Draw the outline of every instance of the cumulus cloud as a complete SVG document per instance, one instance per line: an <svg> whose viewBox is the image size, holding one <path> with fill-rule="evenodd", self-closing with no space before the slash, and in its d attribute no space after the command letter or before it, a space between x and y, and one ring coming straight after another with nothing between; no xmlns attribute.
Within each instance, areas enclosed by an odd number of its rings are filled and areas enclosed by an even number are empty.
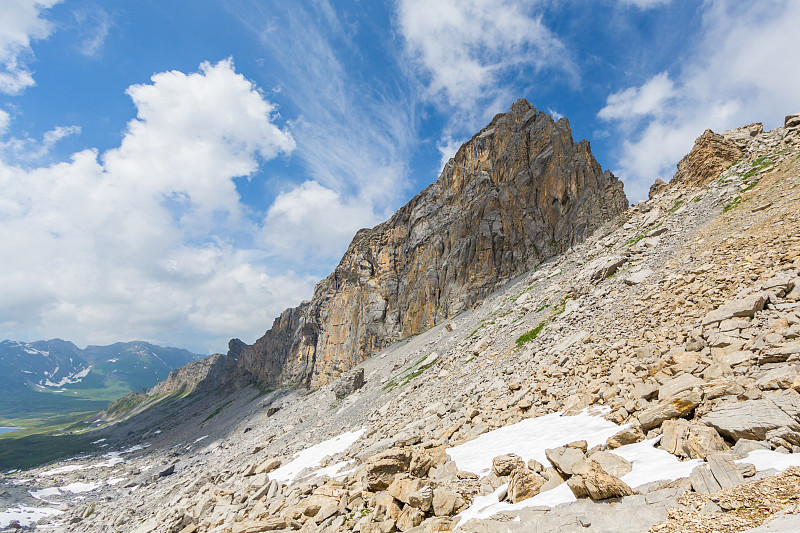
<svg viewBox="0 0 800 533"><path fill-rule="evenodd" d="M137 108L137 117L129 122L120 146L101 154L92 149L75 153L69 161L30 170L0 162L0 235L5 251L0 270L0 335L32 339L59 335L77 342L104 342L136 338L173 343L177 338L194 349L224 348L225 339L234 334L252 340L284 306L308 293L314 280L288 272L273 276L263 268L264 252L237 245L232 233L248 226L245 220L237 223L243 211L232 179L255 172L260 162L294 150L294 140L288 131L277 126L275 109L246 78L235 72L232 60L203 64L198 72L187 74L174 71L155 74L150 84L134 85L127 90ZM70 132L56 129L48 137L53 141Z"/></svg>
<svg viewBox="0 0 800 533"><path fill-rule="evenodd" d="M352 239L354 232L353 228L360 228L372 225L373 219L371 212L363 210L363 206L358 200L343 198L340 194L313 181L306 181L299 186L280 194L269 208L263 229L263 239L271 251L286 256L294 256L296 261L311 261L324 262L338 259L342 252L341 243Z"/></svg>
<svg viewBox="0 0 800 533"><path fill-rule="evenodd" d="M617 173L626 181L626 191L632 200L646 198L648 186L658 177L670 178L675 170L674 164L691 149L694 139L707 128L720 131L753 122L764 122L767 128L782 125L783 115L798 111L797 87L800 82L800 71L788 67L784 58L800 56L800 41L793 35L800 16L800 4L791 1L750 3L711 1L703 4L702 36L688 53L679 71L659 73L640 85L612 93L598 115L617 128L622 138Z"/></svg>
<svg viewBox="0 0 800 533"><path fill-rule="evenodd" d="M13 95L18 94L35 83L31 72L28 68L28 64L33 57L31 46L32 41L46 38L52 31L53 27L49 22L41 17L44 11L60 1L58 0L4 0L2 8L3 13L0 19L0 92Z"/></svg>

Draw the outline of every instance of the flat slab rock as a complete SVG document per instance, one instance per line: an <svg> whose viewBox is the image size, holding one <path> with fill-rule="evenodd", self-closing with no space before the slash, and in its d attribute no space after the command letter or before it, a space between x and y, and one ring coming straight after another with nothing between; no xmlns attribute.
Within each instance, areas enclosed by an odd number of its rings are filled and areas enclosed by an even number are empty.
<svg viewBox="0 0 800 533"><path fill-rule="evenodd" d="M767 439L771 431L780 431L782 437L796 435L800 440L800 399L788 397L773 397L740 402L735 400L724 403L702 417L701 422L714 428L722 435L736 441L743 438L758 441Z"/></svg>

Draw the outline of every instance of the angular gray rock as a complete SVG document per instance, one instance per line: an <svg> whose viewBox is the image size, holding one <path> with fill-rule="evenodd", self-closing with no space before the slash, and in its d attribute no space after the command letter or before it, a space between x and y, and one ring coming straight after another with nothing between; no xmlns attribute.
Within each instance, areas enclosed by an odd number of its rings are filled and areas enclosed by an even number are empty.
<svg viewBox="0 0 800 533"><path fill-rule="evenodd" d="M723 436L733 441L744 438L759 441L767 439L770 432L777 430L781 430L782 437L792 444L800 446L800 399L785 397L774 397L744 401L730 401L723 403L701 418L701 422L714 428Z"/></svg>

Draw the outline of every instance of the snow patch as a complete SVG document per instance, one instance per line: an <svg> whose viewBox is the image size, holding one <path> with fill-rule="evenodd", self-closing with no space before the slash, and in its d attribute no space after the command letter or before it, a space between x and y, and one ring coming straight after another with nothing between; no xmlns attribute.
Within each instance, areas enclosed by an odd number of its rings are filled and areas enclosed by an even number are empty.
<svg viewBox="0 0 800 533"><path fill-rule="evenodd" d="M69 492L76 493L88 492L94 490L101 485L98 483L94 483L74 482L62 487L58 487L60 490Z"/></svg>
<svg viewBox="0 0 800 533"><path fill-rule="evenodd" d="M45 380L44 385L50 387L60 387L66 384L72 384L80 382L84 377L86 377L91 370L92 366L91 365L86 368L78 372L69 375L63 378L57 382L53 382L49 380ZM51 376L55 374L58 370L58 368L51 375Z"/></svg>
<svg viewBox="0 0 800 533"><path fill-rule="evenodd" d="M291 462L277 469L270 474L270 479L274 479L282 483L290 482L304 469L317 467L325 457L345 451L367 430L363 428L356 431L343 433L333 438L318 444L299 452ZM339 466L340 463L334 466Z"/></svg>
<svg viewBox="0 0 800 533"><path fill-rule="evenodd" d="M53 503L44 498L60 495L60 490L56 487L37 490L33 490L29 491L30 495L35 498L43 501L47 503Z"/></svg>
<svg viewBox="0 0 800 533"><path fill-rule="evenodd" d="M488 432L467 443L447 449L446 453L455 461L458 469L484 476L490 472L493 457L514 452L526 461L533 459L545 465L549 465L545 455L545 449L554 448L579 440L586 440L589 448L601 444L626 426L619 426L598 416L592 415L587 409L574 416L563 416L562 411L529 419Z"/></svg>
<svg viewBox="0 0 800 533"><path fill-rule="evenodd" d="M800 466L800 454L785 454L769 450L753 450L744 458L739 460L735 460L736 463L748 463L753 464L758 471L774 469L780 472L792 466Z"/></svg>
<svg viewBox="0 0 800 533"><path fill-rule="evenodd" d="M60 514L63 512L53 508L41 507L19 506L20 507L10 508L0 512L0 528L7 527L13 521L18 521L22 526L27 527L34 525L42 518Z"/></svg>
<svg viewBox="0 0 800 533"><path fill-rule="evenodd" d="M50 470L45 471L40 473L39 476L48 476L66 473L74 471L83 469L84 467L80 465L65 465L67 466L60 467Z"/></svg>

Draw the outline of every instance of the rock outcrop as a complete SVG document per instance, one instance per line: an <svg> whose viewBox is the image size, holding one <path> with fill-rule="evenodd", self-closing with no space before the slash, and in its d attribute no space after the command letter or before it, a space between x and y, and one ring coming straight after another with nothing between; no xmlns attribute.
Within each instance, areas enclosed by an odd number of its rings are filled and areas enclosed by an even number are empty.
<svg viewBox="0 0 800 533"><path fill-rule="evenodd" d="M670 183L698 187L706 185L718 177L720 173L743 156L743 152L735 140L707 129L701 136L697 138L691 151L678 164L678 170L672 179Z"/></svg>
<svg viewBox="0 0 800 533"><path fill-rule="evenodd" d="M567 119L556 121L524 100L517 101L508 113L496 115L492 122L461 147L453 159L446 164L438 180L421 192L387 221L371 229L359 230L335 271L316 286L312 299L282 313L267 333L250 346L233 339L223 371L216 374L221 386L236 388L255 380L268 388L279 384L322 385L395 341L419 333L475 304L505 281L584 240L594 229L626 209L627 201L620 181L608 171L604 172L591 154L588 141L574 142Z"/></svg>

